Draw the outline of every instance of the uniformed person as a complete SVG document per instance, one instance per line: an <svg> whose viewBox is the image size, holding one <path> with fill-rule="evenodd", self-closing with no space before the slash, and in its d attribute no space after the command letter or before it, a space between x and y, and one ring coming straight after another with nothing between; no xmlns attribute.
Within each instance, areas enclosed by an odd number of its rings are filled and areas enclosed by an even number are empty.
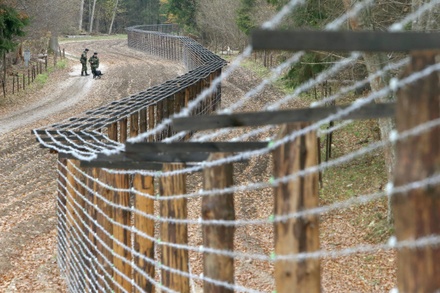
<svg viewBox="0 0 440 293"><path fill-rule="evenodd" d="M87 54L89 50L89 49L86 48L82 54L80 60L80 61L82 65L81 76L88 76L89 74L87 72Z"/></svg>
<svg viewBox="0 0 440 293"><path fill-rule="evenodd" d="M91 67L92 75L93 73L93 78L97 77L97 71L96 71L99 66L99 62L98 53L96 52L94 52L93 56L90 57L89 62Z"/></svg>

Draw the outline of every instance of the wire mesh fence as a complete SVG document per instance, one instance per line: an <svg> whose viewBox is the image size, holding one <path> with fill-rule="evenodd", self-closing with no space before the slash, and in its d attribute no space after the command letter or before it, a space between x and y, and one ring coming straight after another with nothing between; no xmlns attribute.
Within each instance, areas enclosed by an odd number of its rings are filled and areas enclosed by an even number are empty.
<svg viewBox="0 0 440 293"><path fill-rule="evenodd" d="M58 241L59 265L72 292L215 292L320 292L322 287L322 269L324 261L368 254L397 253L399 260L393 270L398 276L394 285L404 292L420 288L432 293L440 287L437 277L440 267L431 261L439 256L440 232L437 223L440 187L438 142L440 128L438 74L440 67L435 61L435 53L415 52L409 57L387 65L364 80L333 91L312 105L316 112L307 112L297 123L285 122L281 128L269 116L291 118L299 112L278 112L283 106L332 76L360 58L360 52L354 52L282 98L268 103L255 113L241 114L241 108L279 76L284 69L298 61L303 52L298 52L271 71L271 75L227 107L221 107L221 84L253 51L249 46L224 70L226 63L191 39L174 35L169 27L131 27L127 30L129 46L167 60L175 60L186 65L189 73L147 90L34 132L41 144L58 152ZM318 174L383 150L394 145L398 154L395 180L382 189L326 204L320 204ZM332 130L347 127L354 112L365 110L377 99L392 94L399 96L395 105L397 129L389 136L321 162L317 136L328 131L325 127L332 121ZM346 247L320 247L324 233L320 218L384 200L390 201L395 210L395 235L382 243L373 244L362 242ZM344 107L331 105L358 87L383 76L386 72L407 67L407 72L380 90L370 92ZM331 31L369 4L364 2L326 26ZM284 15L297 6L292 0L275 18L265 24L266 28L275 28ZM438 3L434 1L421 6L400 21L403 25ZM235 127L249 127L244 131L235 131ZM409 119L414 108L419 113ZM260 172L254 177L247 172L256 172Z"/></svg>

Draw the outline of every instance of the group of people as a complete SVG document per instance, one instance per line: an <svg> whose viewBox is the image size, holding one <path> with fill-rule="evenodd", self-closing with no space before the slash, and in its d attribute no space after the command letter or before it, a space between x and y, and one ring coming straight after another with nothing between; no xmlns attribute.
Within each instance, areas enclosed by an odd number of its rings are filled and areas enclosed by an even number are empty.
<svg viewBox="0 0 440 293"><path fill-rule="evenodd" d="M92 56L88 59L87 60L87 56L89 49L86 48L82 54L80 58L80 61L82 65L81 76L88 76L87 69L87 62L91 63L90 64L92 74L94 79L96 78L100 78L101 74L102 75L101 71L98 70L99 64L98 52L94 52L93 56Z"/></svg>

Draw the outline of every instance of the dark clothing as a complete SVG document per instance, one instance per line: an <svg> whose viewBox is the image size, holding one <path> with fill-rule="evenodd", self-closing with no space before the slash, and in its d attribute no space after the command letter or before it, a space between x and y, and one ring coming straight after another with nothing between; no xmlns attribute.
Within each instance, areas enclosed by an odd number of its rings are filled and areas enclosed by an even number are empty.
<svg viewBox="0 0 440 293"><path fill-rule="evenodd" d="M85 72L85 75L88 75L87 70L87 51L84 51L81 56L80 61L82 65L81 75L84 75Z"/></svg>
<svg viewBox="0 0 440 293"><path fill-rule="evenodd" d="M99 57L98 59L97 55L92 55L94 56L90 57L89 61L93 75L94 78L97 74L96 73L96 71L99 66Z"/></svg>

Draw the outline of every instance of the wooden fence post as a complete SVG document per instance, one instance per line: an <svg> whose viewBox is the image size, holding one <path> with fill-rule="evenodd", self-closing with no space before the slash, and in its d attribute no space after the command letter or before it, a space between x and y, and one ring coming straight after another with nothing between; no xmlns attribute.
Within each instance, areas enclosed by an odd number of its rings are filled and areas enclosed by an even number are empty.
<svg viewBox="0 0 440 293"><path fill-rule="evenodd" d="M154 129L155 125L155 107L157 110L157 104L153 104L148 106L148 130L150 130ZM155 135L151 134L148 139L150 142L154 141L154 136Z"/></svg>
<svg viewBox="0 0 440 293"><path fill-rule="evenodd" d="M164 103L163 100L156 102L156 126L160 124L162 122L164 113L163 104ZM156 134L156 141L161 141L163 137L163 131L162 131Z"/></svg>
<svg viewBox="0 0 440 293"><path fill-rule="evenodd" d="M188 250L171 247L167 245L162 245L162 265L181 271L185 273L189 273L189 263ZM188 245L188 231L187 224L180 224L168 222L162 222L160 226L160 237L162 242L172 243L184 245ZM160 215L162 219L187 219L187 199L184 198L170 200L160 201ZM186 193L186 175L184 174L160 177L160 192L161 196L177 195ZM186 293L190 293L189 281L188 277L162 269L162 282L165 287L178 292ZM164 164L163 171L164 173L184 168L182 164Z"/></svg>
<svg viewBox="0 0 440 293"><path fill-rule="evenodd" d="M149 259L154 261L154 242L141 236L137 232L134 236L134 247L135 251ZM133 181L133 185L134 189L145 194L154 195L154 177L135 174ZM134 217L134 225L136 229L154 238L154 220L145 217L136 213ZM134 205L136 210L154 216L154 200L140 195L136 193L134 196ZM135 270L134 273L134 277L136 284L147 292L155 292L155 287L151 282L140 273ZM134 257L135 266L142 270L153 279L155 278L155 266L139 257ZM134 292L138 292L136 288Z"/></svg>
<svg viewBox="0 0 440 293"><path fill-rule="evenodd" d="M234 199L233 193L219 194L202 197L202 216L203 220L222 220L231 221L235 220ZM204 260L204 268L203 272L205 277L232 284L234 283L234 260L232 257L205 252L203 256ZM221 250L232 251L234 247L233 245L235 226L210 225L208 224L202 226L203 242L203 246L209 248ZM233 185L233 164L224 164L224 165L207 168L203 171L204 183L204 190L223 189ZM234 292L234 290L205 281L203 287L204 292L208 293L213 292L217 293L224 292ZM226 157L225 153L210 154L209 161L218 160Z"/></svg>
<svg viewBox="0 0 440 293"><path fill-rule="evenodd" d="M122 207L115 207L114 210L114 221L119 224L113 224L113 232L114 238L123 244L120 244L113 240L113 248L115 255L119 255L113 259L115 270L113 275L115 282L121 285L127 292L131 292L132 288L131 278L132 280L131 251L123 247L124 246L131 247L131 223L131 212L121 208L123 207L128 208L130 207L130 192L126 191L114 191L114 203ZM130 183L129 176L125 174L113 174L114 178L114 187L118 189L130 189ZM117 287L115 287L115 292L124 292ZM121 258L125 259L128 262L124 262ZM121 227L121 225L128 227L129 228ZM125 277L121 276L121 272ZM118 269L119 273L116 272Z"/></svg>
<svg viewBox="0 0 440 293"><path fill-rule="evenodd" d="M392 199L396 236L398 241L412 240L433 235L440 236L440 184L434 186L427 186L422 188L414 189L404 193L395 194ZM436 127L412 137L397 141L396 148L397 159L393 184L397 187L421 180L440 173L440 126ZM396 125L399 133L411 129L429 121L440 118L440 91L438 77L438 72L435 71L428 76L412 83L399 91L396 108ZM405 248L399 249L397 253L397 280L399 292L437 292L440 288L440 245L422 247L417 249ZM407 73L417 72L435 63L439 52L431 51L414 52Z"/></svg>
<svg viewBox="0 0 440 293"><path fill-rule="evenodd" d="M97 203L96 197L94 191L95 180L93 179L86 178L86 183L90 191L86 191L86 197L88 201L93 204L86 204L86 211L90 219L86 217L85 221L87 224L89 229L85 231L88 236L87 246L91 254L89 257L90 259L89 267L90 271L89 277L91 281L91 284L89 284L89 292L98 292L98 278L97 274L96 274L98 270L96 258L97 257L96 252L96 242L95 233L97 232L97 228L95 222L94 222L97 218L97 212L95 208L95 204ZM87 168L87 174L92 178L97 178L95 168Z"/></svg>
<svg viewBox="0 0 440 293"><path fill-rule="evenodd" d="M122 143L126 142L127 138L127 126L128 122L127 118L124 118L119 121L120 132L119 137L119 141Z"/></svg>
<svg viewBox="0 0 440 293"><path fill-rule="evenodd" d="M80 197L85 193L84 187L77 181L84 180L83 175L76 171L76 167L79 167L79 161L69 159L67 162L67 168L68 172L67 177L68 182L67 191L67 210L70 217L68 215L68 240L71 260L68 266L71 274L70 279L78 278L80 288L81 288L85 291L87 287L85 267L83 267L84 263L85 255L82 255L82 251L88 247L84 247L85 239L82 234L84 230L84 226L82 223L82 219L84 219L84 199ZM76 270L77 277L76 278L71 270Z"/></svg>
<svg viewBox="0 0 440 293"><path fill-rule="evenodd" d="M67 264L65 263L67 255L65 255L65 248L62 247L68 244L64 241L67 240L68 229L67 224L67 212L66 208L67 202L66 203L67 193L67 181L66 183L67 175L67 159L60 156L58 156L58 173L59 171L58 179L58 190L57 213L57 219L58 227L57 242L58 254L63 255L60 259L63 263L63 267L67 267Z"/></svg>
<svg viewBox="0 0 440 293"><path fill-rule="evenodd" d="M113 271L112 267L113 263L113 256L112 252L113 246L113 239L108 235L113 235L113 225L109 219L113 219L113 210L112 206L103 200L104 199L113 202L113 192L96 181L94 183L94 191L99 194L103 199L102 199L95 197L94 202L98 209L102 211L97 213L96 218L97 233L95 238L98 238L96 242L96 249L101 253L97 253L98 271L99 282L100 286L110 291L114 289L113 279L112 281ZM113 185L113 179L112 175L100 169L96 168L94 171L94 177L104 184ZM99 238L102 241L98 241Z"/></svg>
<svg viewBox="0 0 440 293"><path fill-rule="evenodd" d="M290 255L300 253L313 252L319 250L319 237L318 216L314 215L295 217L282 221L275 222L274 226L275 240L275 255ZM275 281L277 293L298 292L311 293L320 292L320 259L302 259L298 260L275 260ZM318 173L313 173L302 177L298 177L281 184L274 188L275 203L274 212L275 216L283 216L293 213L318 207ZM317 138L315 132L311 132L298 137L291 142L286 143L274 150L273 154L275 179L294 174L312 166L316 166L318 162L316 148ZM285 124L279 133L280 138L305 127L306 123Z"/></svg>
<svg viewBox="0 0 440 293"><path fill-rule="evenodd" d="M147 131L147 108L144 108L140 110L138 115L139 117L139 133L143 133Z"/></svg>

